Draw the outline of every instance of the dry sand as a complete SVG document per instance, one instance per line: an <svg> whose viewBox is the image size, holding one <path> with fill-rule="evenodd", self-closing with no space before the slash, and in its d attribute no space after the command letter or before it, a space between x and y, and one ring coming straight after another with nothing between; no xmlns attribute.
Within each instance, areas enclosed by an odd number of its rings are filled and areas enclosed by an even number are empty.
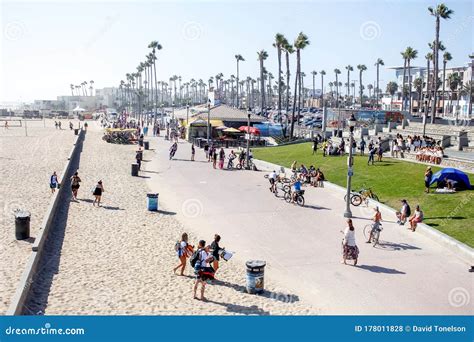
<svg viewBox="0 0 474 342"><path fill-rule="evenodd" d="M27 126L28 136L25 136L25 127L11 127L7 130L3 126L3 121L0 130L0 314L5 313L31 251L31 245L32 239L18 242L15 237L13 209L22 208L31 212L30 234L32 238L36 237L41 221L50 202L51 194L49 187L49 177L53 171L61 172L66 164L68 156L73 146L74 134L68 129L58 130L54 128L54 120L45 121L28 121ZM65 129L68 121L62 121L63 127Z"/></svg>
<svg viewBox="0 0 474 342"><path fill-rule="evenodd" d="M317 309L309 306L297 296L274 284L270 277L266 277L266 293L260 296L245 293L245 263L236 256L228 262L222 262L217 274L218 282L207 286L206 295L208 302L192 300L193 274L188 262L184 277L174 275L171 269L179 263L174 248L174 244L183 231L188 231L191 244L197 244L198 237L189 228L185 229L174 217L173 208L160 207L163 211L155 213L146 211L146 194L148 190L145 179L151 173L141 172L141 177L130 177L130 165L134 160L136 146L107 144L100 139L102 134L97 127L91 125L85 140L79 170L83 182L79 194L79 202L71 202L70 208L62 208L56 219L57 229L51 235L47 245L45 257L33 290L33 298L27 304L25 312L29 314L68 315L91 314L108 315L131 314L135 315L156 314L178 315L267 314L318 314ZM100 178L104 183L103 208L92 207L91 188ZM151 158L153 151L145 151L144 159Z"/></svg>

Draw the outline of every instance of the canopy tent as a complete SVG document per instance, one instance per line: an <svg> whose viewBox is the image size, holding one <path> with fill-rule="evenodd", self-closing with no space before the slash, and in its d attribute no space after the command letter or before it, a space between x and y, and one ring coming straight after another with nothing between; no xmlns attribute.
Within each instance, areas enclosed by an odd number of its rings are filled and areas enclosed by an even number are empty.
<svg viewBox="0 0 474 342"><path fill-rule="evenodd" d="M260 131L259 129L255 127L241 126L240 125L239 130L242 131L256 135L260 135Z"/></svg>
<svg viewBox="0 0 474 342"><path fill-rule="evenodd" d="M467 174L457 169L453 168L446 168L439 171L433 175L430 185L436 182L441 184L443 181L450 180L456 181L458 183L457 187L468 189L471 189L471 185Z"/></svg>
<svg viewBox="0 0 474 342"><path fill-rule="evenodd" d="M83 112L86 110L82 108L81 108L78 106L77 106L71 111L76 112Z"/></svg>
<svg viewBox="0 0 474 342"><path fill-rule="evenodd" d="M206 120L198 119L190 123L191 126L207 126L207 122Z"/></svg>
<svg viewBox="0 0 474 342"><path fill-rule="evenodd" d="M231 127L231 128L224 129L223 132L226 133L241 133L241 131L237 129Z"/></svg>
<svg viewBox="0 0 474 342"><path fill-rule="evenodd" d="M224 126L224 124L222 120L218 120L212 119L211 118L210 123L212 127L217 127Z"/></svg>
<svg viewBox="0 0 474 342"><path fill-rule="evenodd" d="M215 128L218 130L224 130L228 128L229 127L223 126L219 126Z"/></svg>

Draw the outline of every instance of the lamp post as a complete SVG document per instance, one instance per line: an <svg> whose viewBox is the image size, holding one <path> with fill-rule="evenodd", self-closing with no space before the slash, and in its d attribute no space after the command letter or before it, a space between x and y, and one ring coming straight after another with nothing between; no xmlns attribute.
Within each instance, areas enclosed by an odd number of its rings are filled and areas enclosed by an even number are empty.
<svg viewBox="0 0 474 342"><path fill-rule="evenodd" d="M211 101L212 100L208 99L208 112L207 129L207 143L209 147L210 139L210 117L211 105Z"/></svg>
<svg viewBox="0 0 474 342"><path fill-rule="evenodd" d="M164 108L164 104L162 103L160 107L161 107L161 121L160 123L162 127L163 125L163 120Z"/></svg>
<svg viewBox="0 0 474 342"><path fill-rule="evenodd" d="M247 111L247 115L248 119L247 124L247 138L246 157L246 169L250 169L250 158L249 154L250 150L250 122L251 112L251 108L249 107Z"/></svg>
<svg viewBox="0 0 474 342"><path fill-rule="evenodd" d="M348 164L347 182L346 203L346 209L344 213L344 217L348 218L352 218L352 213L350 208L351 198L351 179L353 175L353 168L352 170L353 162L353 152L352 154L353 146L352 148L353 142L353 134L354 128L356 124L356 120L353 113L347 122L349 127L350 134L349 151L349 156L347 164Z"/></svg>
<svg viewBox="0 0 474 342"><path fill-rule="evenodd" d="M189 103L186 107L187 111L186 121L186 125L190 124L189 123Z"/></svg>

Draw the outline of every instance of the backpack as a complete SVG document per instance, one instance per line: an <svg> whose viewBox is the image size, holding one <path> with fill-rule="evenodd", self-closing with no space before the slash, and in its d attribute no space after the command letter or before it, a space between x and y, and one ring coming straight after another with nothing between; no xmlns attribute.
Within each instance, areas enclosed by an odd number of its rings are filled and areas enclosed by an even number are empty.
<svg viewBox="0 0 474 342"><path fill-rule="evenodd" d="M407 217L411 215L411 209L409 205L407 203L406 214Z"/></svg>
<svg viewBox="0 0 474 342"><path fill-rule="evenodd" d="M174 248L177 253L180 249L181 248L180 243L178 240L175 244Z"/></svg>
<svg viewBox="0 0 474 342"><path fill-rule="evenodd" d="M199 261L200 257L200 255L201 249L197 249L192 255L190 259L190 264L194 269L196 264Z"/></svg>

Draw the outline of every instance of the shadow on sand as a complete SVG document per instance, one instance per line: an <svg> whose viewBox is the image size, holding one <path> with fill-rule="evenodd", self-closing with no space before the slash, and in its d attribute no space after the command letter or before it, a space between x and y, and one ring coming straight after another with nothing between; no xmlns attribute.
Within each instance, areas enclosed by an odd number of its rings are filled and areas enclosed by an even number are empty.
<svg viewBox="0 0 474 342"><path fill-rule="evenodd" d="M365 270L376 273L393 274L406 274L405 272L396 270L396 269L381 267L383 266L369 265L358 265L357 268Z"/></svg>

